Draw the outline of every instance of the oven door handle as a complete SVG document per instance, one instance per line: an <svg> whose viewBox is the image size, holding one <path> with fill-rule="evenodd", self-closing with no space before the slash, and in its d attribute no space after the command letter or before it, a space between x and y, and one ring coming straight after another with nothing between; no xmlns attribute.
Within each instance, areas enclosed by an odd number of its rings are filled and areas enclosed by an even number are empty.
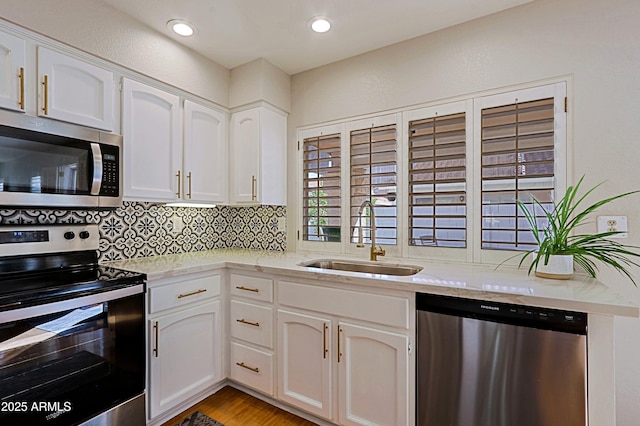
<svg viewBox="0 0 640 426"><path fill-rule="evenodd" d="M132 286L70 299L49 303L6 311L0 313L0 324L32 318L36 317L79 308L131 296L137 294L144 293L144 284L137 284Z"/></svg>
<svg viewBox="0 0 640 426"><path fill-rule="evenodd" d="M103 178L103 166L101 148L98 143L92 143L90 144L93 163L93 175L91 187L90 194L95 196L99 195Z"/></svg>

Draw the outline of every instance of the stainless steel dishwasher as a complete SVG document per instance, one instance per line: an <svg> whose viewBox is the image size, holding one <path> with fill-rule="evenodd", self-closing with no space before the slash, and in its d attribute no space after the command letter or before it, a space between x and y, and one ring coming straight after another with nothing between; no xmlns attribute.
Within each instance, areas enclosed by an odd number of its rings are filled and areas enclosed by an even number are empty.
<svg viewBox="0 0 640 426"><path fill-rule="evenodd" d="M587 351L586 347L587 315L582 313L424 294L419 293L416 298L417 314L417 426L570 426L587 424L587 402L586 381Z"/></svg>

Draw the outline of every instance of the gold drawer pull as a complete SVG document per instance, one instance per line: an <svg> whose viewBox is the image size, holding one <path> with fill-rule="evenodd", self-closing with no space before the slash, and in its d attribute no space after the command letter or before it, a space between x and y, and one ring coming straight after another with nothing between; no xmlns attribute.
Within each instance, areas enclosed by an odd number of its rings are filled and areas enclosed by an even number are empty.
<svg viewBox="0 0 640 426"><path fill-rule="evenodd" d="M328 352L327 343L327 338L328 326L325 322L323 329L323 358L326 359L327 357Z"/></svg>
<svg viewBox="0 0 640 426"><path fill-rule="evenodd" d="M153 326L155 337L155 344L153 350L154 357L158 358L159 352L159 326L158 321L155 321Z"/></svg>
<svg viewBox="0 0 640 426"><path fill-rule="evenodd" d="M260 290L255 288L249 288L242 286L236 286L236 289L243 290L243 291L247 291L259 293Z"/></svg>
<svg viewBox="0 0 640 426"><path fill-rule="evenodd" d="M24 88L24 84L25 78L24 73L24 69L22 66L19 71L18 77L19 81L19 99L18 104L20 109L23 110L25 109Z"/></svg>
<svg viewBox="0 0 640 426"><path fill-rule="evenodd" d="M177 198L181 198L181 172L182 171L178 170L175 176L177 177L177 190L176 194Z"/></svg>
<svg viewBox="0 0 640 426"><path fill-rule="evenodd" d="M206 289L198 289L198 290L188 293L180 294L177 296L179 299L206 292L208 290Z"/></svg>
<svg viewBox="0 0 640 426"><path fill-rule="evenodd" d="M341 343L340 345L341 337L343 332L342 328L338 325L338 336L337 345L338 359L338 363L340 363L342 356L343 355L341 351Z"/></svg>
<svg viewBox="0 0 640 426"><path fill-rule="evenodd" d="M44 115L48 115L49 110L48 87L48 76L44 74L42 83L43 85L43 111Z"/></svg>
<svg viewBox="0 0 640 426"><path fill-rule="evenodd" d="M257 181L255 176L253 175L252 174L251 181L251 193L252 191L251 199L252 201L256 201L257 197L256 192L256 187Z"/></svg>
<svg viewBox="0 0 640 426"><path fill-rule="evenodd" d="M188 172L188 177L187 175L188 183L188 191L187 195L188 199L191 199L192 197L192 172Z"/></svg>
<svg viewBox="0 0 640 426"><path fill-rule="evenodd" d="M261 327L260 326L259 322L251 322L244 319L236 319L236 321L240 323L257 327Z"/></svg>
<svg viewBox="0 0 640 426"><path fill-rule="evenodd" d="M259 373L259 368L257 367L251 367L244 364L244 362L236 362L236 365L254 372L257 373Z"/></svg>

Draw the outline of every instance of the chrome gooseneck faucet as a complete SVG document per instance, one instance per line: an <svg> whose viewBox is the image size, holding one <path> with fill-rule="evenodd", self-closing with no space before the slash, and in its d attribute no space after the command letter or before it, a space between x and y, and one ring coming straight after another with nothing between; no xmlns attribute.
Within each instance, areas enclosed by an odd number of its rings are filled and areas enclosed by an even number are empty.
<svg viewBox="0 0 640 426"><path fill-rule="evenodd" d="M378 256L384 256L386 253L384 249L380 246L376 246L375 238L376 230L375 220L374 207L370 200L367 199L362 202L360 206L358 211L359 225L358 242L356 247L360 248L364 247L362 234L362 215L365 207L369 206L370 218L371 222L370 229L371 236L370 261L376 261Z"/></svg>

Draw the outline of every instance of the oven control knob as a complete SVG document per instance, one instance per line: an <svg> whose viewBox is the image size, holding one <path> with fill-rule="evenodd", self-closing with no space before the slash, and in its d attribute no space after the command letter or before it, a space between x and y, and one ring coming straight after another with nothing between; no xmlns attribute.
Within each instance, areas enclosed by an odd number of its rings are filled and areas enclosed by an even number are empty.
<svg viewBox="0 0 640 426"><path fill-rule="evenodd" d="M90 234L88 231L82 231L79 233L79 237L82 239L86 239L89 238Z"/></svg>
<svg viewBox="0 0 640 426"><path fill-rule="evenodd" d="M71 231L68 231L63 234L65 235L63 235L66 240L71 240L75 238L75 233Z"/></svg>

